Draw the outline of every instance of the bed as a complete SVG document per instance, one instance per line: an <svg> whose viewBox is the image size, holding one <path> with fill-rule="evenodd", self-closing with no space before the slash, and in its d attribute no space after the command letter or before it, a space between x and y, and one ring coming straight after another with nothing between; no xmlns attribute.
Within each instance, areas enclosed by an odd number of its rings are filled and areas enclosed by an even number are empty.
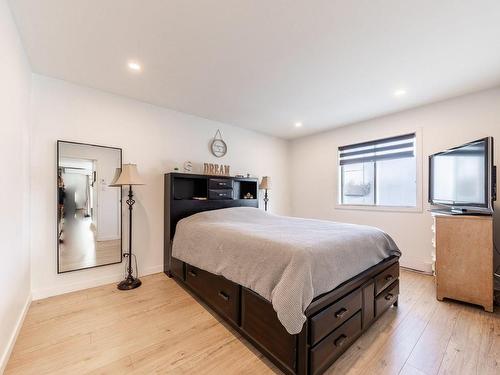
<svg viewBox="0 0 500 375"><path fill-rule="evenodd" d="M399 249L387 234L375 228L356 225L286 217L268 214L258 208L258 199L240 199L250 191L257 198L257 181L252 179L217 178L205 175L165 174L165 273L206 303L222 318L238 331L281 369L287 374L321 374L380 316L391 306L397 306L399 290ZM217 197L209 190L220 189L221 183L225 188L224 199L203 199L203 195Z"/></svg>

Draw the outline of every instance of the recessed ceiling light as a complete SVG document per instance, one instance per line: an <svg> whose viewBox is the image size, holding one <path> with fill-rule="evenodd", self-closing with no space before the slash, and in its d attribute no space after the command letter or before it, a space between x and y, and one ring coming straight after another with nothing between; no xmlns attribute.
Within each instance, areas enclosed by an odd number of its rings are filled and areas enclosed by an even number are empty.
<svg viewBox="0 0 500 375"><path fill-rule="evenodd" d="M407 94L406 90L402 89L401 89L394 91L394 96L397 97L401 97Z"/></svg>
<svg viewBox="0 0 500 375"><path fill-rule="evenodd" d="M300 122L296 122L295 125L295 127L302 127L303 124Z"/></svg>
<svg viewBox="0 0 500 375"><path fill-rule="evenodd" d="M131 62L128 62L128 68L133 71L136 72L142 71L141 70L141 65L138 63L133 61L129 61Z"/></svg>

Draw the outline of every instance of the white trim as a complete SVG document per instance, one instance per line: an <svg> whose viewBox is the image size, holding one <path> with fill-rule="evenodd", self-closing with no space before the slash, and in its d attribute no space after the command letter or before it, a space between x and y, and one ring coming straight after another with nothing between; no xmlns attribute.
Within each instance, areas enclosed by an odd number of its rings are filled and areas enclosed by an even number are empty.
<svg viewBox="0 0 500 375"><path fill-rule="evenodd" d="M403 254L399 261L401 267L407 268L415 270L429 274L433 274L432 267L432 261L426 261L420 258L415 258L406 256Z"/></svg>
<svg viewBox="0 0 500 375"><path fill-rule="evenodd" d="M76 291L95 287L112 283L116 283L122 280L124 276L122 271L105 277L97 278L59 286L42 289L36 289L32 291L33 300L37 300ZM152 274L163 272L163 264L159 265L153 266L144 269L140 272L140 276L144 276Z"/></svg>
<svg viewBox="0 0 500 375"><path fill-rule="evenodd" d="M121 236L118 234L112 234L114 235L101 236L97 235L96 242L107 241L117 240L121 239Z"/></svg>
<svg viewBox="0 0 500 375"><path fill-rule="evenodd" d="M423 275L432 276L433 276L433 273L428 272L424 271L422 271L407 267L403 266L400 266L400 268L405 270L411 272Z"/></svg>
<svg viewBox="0 0 500 375"><path fill-rule="evenodd" d="M337 195L334 206L334 209L352 210L373 211L394 212L423 213L423 132L422 128L418 128L408 131L415 133L416 151L416 161L416 207L388 206L366 205L340 204L342 191L340 175L341 171L339 167L338 152L335 161L337 169ZM405 133L407 132L401 132L401 135Z"/></svg>
<svg viewBox="0 0 500 375"><path fill-rule="evenodd" d="M373 211L391 212L408 213L423 213L423 207L410 207L390 206L386 206L364 205L356 205L340 204L336 204L334 209L347 210Z"/></svg>
<svg viewBox="0 0 500 375"><path fill-rule="evenodd" d="M25 304L21 313L12 332L10 337L6 348L0 359L0 374L3 374L7 366L7 364L13 349L16 341L19 334L32 301L32 297L31 292L26 299Z"/></svg>

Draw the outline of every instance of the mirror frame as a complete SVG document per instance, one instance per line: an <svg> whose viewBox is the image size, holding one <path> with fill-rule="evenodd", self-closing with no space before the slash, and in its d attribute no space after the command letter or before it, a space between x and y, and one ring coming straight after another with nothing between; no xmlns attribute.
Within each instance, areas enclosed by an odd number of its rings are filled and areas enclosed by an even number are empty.
<svg viewBox="0 0 500 375"><path fill-rule="evenodd" d="M59 166L60 144L64 143L71 144L104 148L118 150L120 157L120 169L123 165L122 152L122 148L109 146L78 142L61 140L57 140L56 155L56 206L55 204L56 210L56 242L57 250L56 254L57 260L57 274L62 274L106 266L115 264L119 264L123 262L123 203L123 189L119 186L120 192L119 198L120 212L119 210L120 218L120 261L103 264L64 271L60 271L60 244L58 238L59 238L58 215L58 178Z"/></svg>

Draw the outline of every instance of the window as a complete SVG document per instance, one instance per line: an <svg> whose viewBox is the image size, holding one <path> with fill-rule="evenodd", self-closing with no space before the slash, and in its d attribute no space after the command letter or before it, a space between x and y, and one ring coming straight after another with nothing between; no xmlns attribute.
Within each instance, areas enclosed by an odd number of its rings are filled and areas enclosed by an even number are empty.
<svg viewBox="0 0 500 375"><path fill-rule="evenodd" d="M340 205L354 205L400 207L417 207L417 173L416 150L416 133L340 147L339 148L340 194Z"/></svg>

